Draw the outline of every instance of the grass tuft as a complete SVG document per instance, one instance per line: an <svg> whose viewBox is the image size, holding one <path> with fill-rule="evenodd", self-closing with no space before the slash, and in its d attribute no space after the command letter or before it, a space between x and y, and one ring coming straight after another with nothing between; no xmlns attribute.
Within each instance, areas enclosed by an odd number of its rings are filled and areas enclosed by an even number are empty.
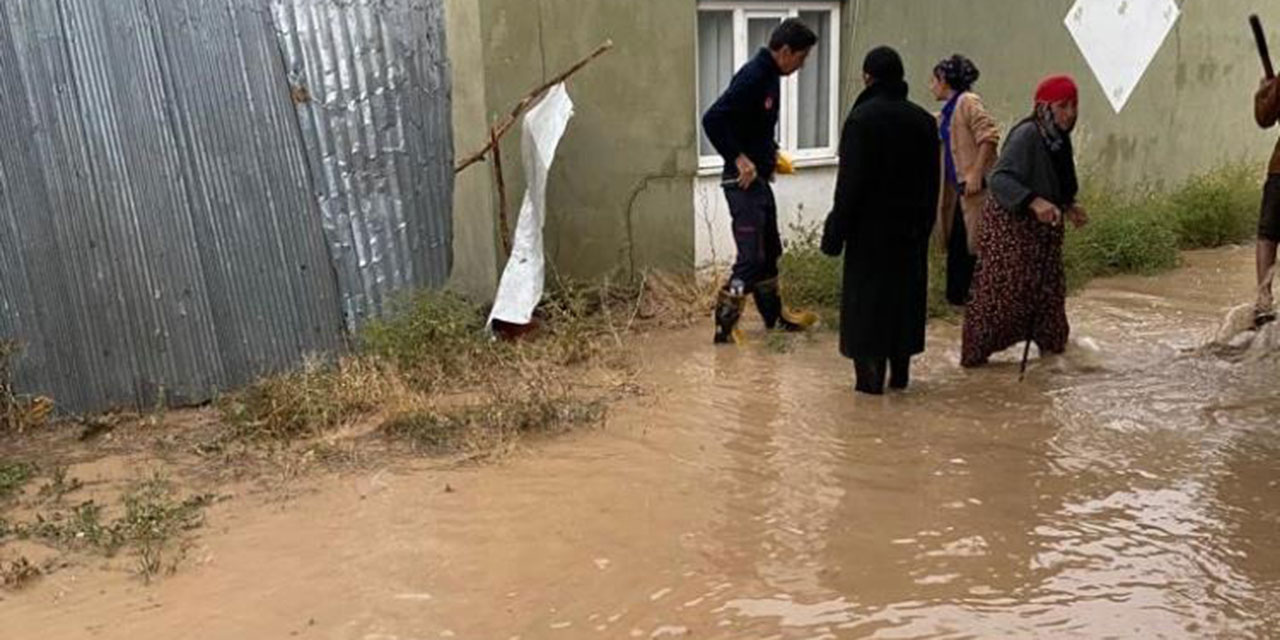
<svg viewBox="0 0 1280 640"><path fill-rule="evenodd" d="M566 387L549 378L529 378L522 381L511 381L510 386L494 385L484 394L470 401L450 406L409 407L390 416L380 427L380 433L391 440L406 443L418 451L434 454L469 453L502 449L524 437L559 433L579 425L598 423L603 418L606 402L600 397L577 397Z"/></svg>
<svg viewBox="0 0 1280 640"><path fill-rule="evenodd" d="M0 586L10 590L16 591L25 587L42 575L42 571L25 557L21 557L0 565Z"/></svg>
<svg viewBox="0 0 1280 640"><path fill-rule="evenodd" d="M230 427L229 437L240 440L257 441L282 441L315 437L357 416L376 409L384 399L388 386L386 371L373 360L347 357L335 363L312 357L298 370L261 379L240 392L224 398L218 403L224 419Z"/></svg>
<svg viewBox="0 0 1280 640"><path fill-rule="evenodd" d="M198 495L179 500L171 482L160 475L154 475L130 486L121 499L123 512L113 519L108 519L106 505L91 500L83 502L68 511L57 511L36 514L34 521L11 525L12 533L21 538L35 539L62 549L89 551L110 557L125 549L132 550L137 557L137 573L148 580L165 570L173 571L181 558L171 556L185 532L200 527L204 521L203 511L215 498L211 495Z"/></svg>
<svg viewBox="0 0 1280 640"><path fill-rule="evenodd" d="M0 459L0 502L7 500L18 494L22 489L34 476L37 470L35 465L26 462L5 460Z"/></svg>

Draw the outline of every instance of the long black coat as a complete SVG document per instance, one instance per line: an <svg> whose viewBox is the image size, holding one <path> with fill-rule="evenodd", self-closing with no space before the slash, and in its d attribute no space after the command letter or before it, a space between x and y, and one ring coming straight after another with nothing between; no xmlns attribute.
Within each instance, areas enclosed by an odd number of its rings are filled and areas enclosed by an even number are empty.
<svg viewBox="0 0 1280 640"><path fill-rule="evenodd" d="M918 354L924 350L928 278L928 243L935 219L941 177L939 139L935 117L908 100L906 83L875 82L860 95L844 124L840 148L840 166L833 206L824 231L823 250L833 256L845 251L840 346L845 357L870 358L897 357Z"/></svg>

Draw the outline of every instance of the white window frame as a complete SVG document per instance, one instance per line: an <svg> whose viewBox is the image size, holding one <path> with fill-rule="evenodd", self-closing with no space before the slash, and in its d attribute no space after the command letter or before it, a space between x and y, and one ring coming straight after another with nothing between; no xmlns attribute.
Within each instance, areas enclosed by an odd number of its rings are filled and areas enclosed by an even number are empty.
<svg viewBox="0 0 1280 640"><path fill-rule="evenodd" d="M787 2L716 0L702 0L697 3L697 11L732 12L734 39L734 72L740 69L756 52L748 50L747 35L747 21L752 18L783 18L798 17L802 11L825 11L831 14L832 33L831 42L822 42L831 57L830 74L828 147L800 150L795 148L798 138L798 73L782 79L779 119L781 138L778 145L791 156L798 166L829 164L837 158L839 131L839 112L841 9L840 2L833 0L794 0ZM705 172L720 171L725 163L719 155L699 155L699 168ZM695 42L695 73L697 73L701 42ZM702 137L701 113L696 117L698 140ZM695 77L695 92L701 92L701 81ZM695 95L696 104L702 104L702 96Z"/></svg>

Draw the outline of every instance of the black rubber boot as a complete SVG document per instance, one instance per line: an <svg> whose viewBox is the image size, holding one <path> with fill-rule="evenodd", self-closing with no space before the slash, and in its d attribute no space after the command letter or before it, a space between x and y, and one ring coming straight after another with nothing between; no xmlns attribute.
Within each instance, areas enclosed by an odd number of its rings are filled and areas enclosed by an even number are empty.
<svg viewBox="0 0 1280 640"><path fill-rule="evenodd" d="M763 320L766 329L771 330L777 327L782 311L782 303L777 288L777 280L773 279L757 283L753 290L753 296L757 309Z"/></svg>
<svg viewBox="0 0 1280 640"><path fill-rule="evenodd" d="M741 314L742 305L745 296L737 292L741 292L741 286L731 284L730 288L721 290L718 295L714 314L716 327L714 338L714 344L728 344L737 342L736 327Z"/></svg>
<svg viewBox="0 0 1280 640"><path fill-rule="evenodd" d="M779 294L777 277L758 283L754 288L753 295L758 310L763 318L766 329L772 330L776 328L790 332L797 332L804 331L817 321L815 316L807 312L795 312L786 308Z"/></svg>
<svg viewBox="0 0 1280 640"><path fill-rule="evenodd" d="M883 359L869 358L854 358L855 372L855 391L871 395L883 395L884 387L886 372L886 364Z"/></svg>
<svg viewBox="0 0 1280 640"><path fill-rule="evenodd" d="M908 387L910 380L910 357L892 358L889 364L889 388L897 390L904 390Z"/></svg>

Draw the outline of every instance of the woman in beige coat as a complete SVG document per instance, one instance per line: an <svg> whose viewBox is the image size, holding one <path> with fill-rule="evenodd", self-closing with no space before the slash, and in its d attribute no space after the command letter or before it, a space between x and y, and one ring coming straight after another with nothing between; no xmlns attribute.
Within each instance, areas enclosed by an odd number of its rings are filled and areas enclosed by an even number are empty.
<svg viewBox="0 0 1280 640"><path fill-rule="evenodd" d="M939 129L942 145L944 178L939 200L938 223L935 227L947 249L947 300L954 305L966 305L977 258L977 243L982 210L986 195L986 176L995 163L1000 136L999 127L986 110L979 96L970 90L980 75L977 68L967 57L957 54L943 60L935 66L929 87L936 100L946 102L939 117Z"/></svg>

